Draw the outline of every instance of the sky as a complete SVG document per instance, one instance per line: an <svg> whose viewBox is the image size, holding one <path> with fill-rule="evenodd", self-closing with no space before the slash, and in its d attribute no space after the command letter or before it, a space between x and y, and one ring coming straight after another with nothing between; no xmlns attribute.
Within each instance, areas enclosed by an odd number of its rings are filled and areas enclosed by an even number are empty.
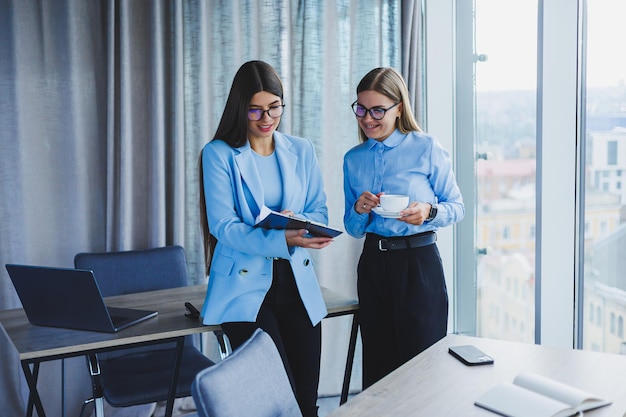
<svg viewBox="0 0 626 417"><path fill-rule="evenodd" d="M488 55L487 62L477 62L476 74L477 90L481 91L496 90L527 90L536 88L537 12L537 0L476 0L476 53ZM588 0L587 73L587 87L613 86L626 79L626 55L620 45L626 37L626 0Z"/></svg>
<svg viewBox="0 0 626 417"><path fill-rule="evenodd" d="M626 80L626 54L624 54L623 43L626 38L626 0L588 0L588 15L587 66L587 86L611 86Z"/></svg>

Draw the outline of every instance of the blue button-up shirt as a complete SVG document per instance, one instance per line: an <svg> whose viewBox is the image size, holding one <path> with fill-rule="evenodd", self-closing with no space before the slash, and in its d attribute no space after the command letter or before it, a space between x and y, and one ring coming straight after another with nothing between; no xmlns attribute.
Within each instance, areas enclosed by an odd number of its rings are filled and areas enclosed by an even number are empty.
<svg viewBox="0 0 626 417"><path fill-rule="evenodd" d="M428 231L435 231L439 228L450 225L463 219L464 215L464 206L462 196L456 181L449 154L436 139L429 135L419 132L412 132L405 134L396 129L388 138L381 142L371 139L354 147L345 154L343 167L345 204L344 224L347 233L354 237L361 237L366 233L374 233L384 236L405 236ZM355 202L365 190L373 193L400 194L409 195L411 202L424 202L437 205L438 211L435 219L418 226L405 223L394 219L384 218L374 213L359 214L354 207Z"/></svg>

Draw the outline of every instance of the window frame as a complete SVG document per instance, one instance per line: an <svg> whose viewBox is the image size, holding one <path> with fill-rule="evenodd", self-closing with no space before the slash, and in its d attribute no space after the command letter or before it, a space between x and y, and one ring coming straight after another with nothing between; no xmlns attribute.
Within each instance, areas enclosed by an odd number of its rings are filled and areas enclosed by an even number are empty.
<svg viewBox="0 0 626 417"><path fill-rule="evenodd" d="M540 344L568 348L582 346L582 333L579 325L582 321L582 241L580 237L585 226L580 203L585 201L581 184L584 150L581 138L584 81L583 50L583 0L538 0L537 151L536 257L535 341ZM466 209L465 219L456 225L441 250L445 268L454 272L449 286L452 307L450 332L476 335L476 262L478 250L475 246L475 190L474 111L474 56L481 51L474 51L473 3L462 0L424 0L426 36L425 126L428 132L438 137L450 149Z"/></svg>

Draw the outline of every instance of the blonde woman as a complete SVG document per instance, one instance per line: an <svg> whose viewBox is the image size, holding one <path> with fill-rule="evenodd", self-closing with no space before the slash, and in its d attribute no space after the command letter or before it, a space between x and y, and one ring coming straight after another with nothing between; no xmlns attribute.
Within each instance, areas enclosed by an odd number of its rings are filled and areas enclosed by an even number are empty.
<svg viewBox="0 0 626 417"><path fill-rule="evenodd" d="M447 334L448 300L442 264L436 243L436 230L462 220L464 216L464 205L448 153L437 140L421 131L411 111L406 84L400 74L392 68L376 68L366 75L357 86L357 99L352 105L359 127L360 144L348 151L344 157L345 229L353 237L366 237L357 270L360 311L359 316L363 347L363 389L368 387ZM380 211L380 197L384 194L398 194L410 196L408 207L395 213Z"/></svg>

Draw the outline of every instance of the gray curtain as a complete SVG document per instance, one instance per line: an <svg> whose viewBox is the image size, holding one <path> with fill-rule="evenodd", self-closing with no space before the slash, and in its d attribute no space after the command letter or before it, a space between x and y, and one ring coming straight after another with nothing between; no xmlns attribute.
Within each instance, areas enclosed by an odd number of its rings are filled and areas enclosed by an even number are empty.
<svg viewBox="0 0 626 417"><path fill-rule="evenodd" d="M331 225L341 226L343 215L343 190L341 170L343 154L358 142L356 121L349 106L356 97L355 91L358 80L372 68L383 65L402 68L401 26L401 2L396 0L361 0L315 1L293 0L220 2L220 7L200 0L185 2L185 54L187 173L187 248L199 254L201 241L197 218L196 161L200 150L212 137L219 121L235 72L243 62L253 59L265 60L276 68L284 82L286 109L280 127L281 131L309 138L314 142L323 172L328 200ZM342 236L327 249L318 253L317 265L323 285L355 295L355 261L360 251L360 245L347 236ZM197 276L202 276L203 261L199 257L191 267Z"/></svg>
<svg viewBox="0 0 626 417"><path fill-rule="evenodd" d="M418 50L402 42L418 42L420 1L378 0L311 1L91 0L0 0L0 261L0 309L20 307L4 266L7 262L71 267L76 252L135 249L179 243L186 248L192 282L204 282L197 198L197 155L214 133L236 69L248 59L263 59L277 68L285 84L287 109L280 130L309 138L315 143L324 175L332 225L342 226L343 204L341 165L344 152L357 143L357 126L350 108L358 81L370 69L384 64L401 69L421 98ZM90 391L84 360L79 358L43 364L40 377L40 391L49 416L75 415ZM315 253L321 284L348 295L356 295L355 270L361 242L343 235L331 247ZM28 394L15 351L0 331L0 410L8 415L23 415ZM321 395L338 393L344 365L348 323L335 319L325 322ZM402 10L411 10L413 18L407 19Z"/></svg>
<svg viewBox="0 0 626 417"><path fill-rule="evenodd" d="M411 101L414 107L414 114L422 129L425 118L425 110L422 105L424 91L423 87L425 76L425 67L423 62L424 58L422 44L422 40L424 36L423 14L424 10L423 4L423 0L417 0L413 1L402 1L402 8L401 13L402 17L401 34L402 38L400 43L402 47L402 62L401 71L406 81Z"/></svg>

